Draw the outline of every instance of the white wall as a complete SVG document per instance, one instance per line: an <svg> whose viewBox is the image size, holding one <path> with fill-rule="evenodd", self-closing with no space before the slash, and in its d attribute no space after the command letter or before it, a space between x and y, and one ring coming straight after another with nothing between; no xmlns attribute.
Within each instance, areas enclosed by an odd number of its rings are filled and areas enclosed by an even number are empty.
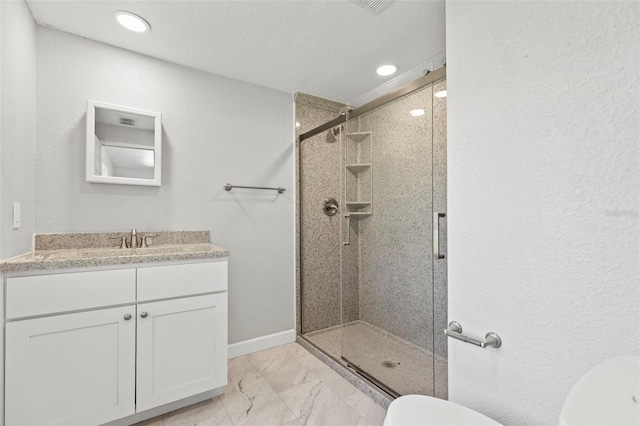
<svg viewBox="0 0 640 426"><path fill-rule="evenodd" d="M141 232L165 230L210 230L212 243L230 249L229 276L229 339L232 343L294 328L293 276L293 104L292 95L191 69L48 28L38 27L37 101L38 155L36 232L40 233L59 232L124 231L135 227ZM163 121L163 185L159 188L85 183L85 115L87 99L161 112ZM280 196L274 192L237 190L228 193L221 187L227 182L239 185L284 186L288 190Z"/></svg>
<svg viewBox="0 0 640 426"><path fill-rule="evenodd" d="M457 341L449 340L450 399L482 412L506 424L556 425L564 398L583 373L608 358L625 353L640 355L639 203L640 2L521 2L451 1L447 3L449 238L449 320L458 320L467 332L478 337L495 330L504 340L503 348L485 350Z"/></svg>
<svg viewBox="0 0 640 426"><path fill-rule="evenodd" d="M1 22L0 53L0 234L0 259L6 258L31 250L33 246L33 236L35 224L35 179L36 121L36 31L34 22L27 4L22 1L0 1ZM12 226L12 207L14 201L21 203L21 229L14 230Z"/></svg>

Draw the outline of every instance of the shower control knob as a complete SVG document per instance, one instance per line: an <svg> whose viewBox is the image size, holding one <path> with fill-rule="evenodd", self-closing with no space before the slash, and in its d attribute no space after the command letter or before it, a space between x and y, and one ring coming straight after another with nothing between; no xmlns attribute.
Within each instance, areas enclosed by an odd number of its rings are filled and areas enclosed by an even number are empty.
<svg viewBox="0 0 640 426"><path fill-rule="evenodd" d="M323 209L324 213L328 216L334 216L338 211L338 203L336 199L334 198L328 198L324 200L323 205Z"/></svg>

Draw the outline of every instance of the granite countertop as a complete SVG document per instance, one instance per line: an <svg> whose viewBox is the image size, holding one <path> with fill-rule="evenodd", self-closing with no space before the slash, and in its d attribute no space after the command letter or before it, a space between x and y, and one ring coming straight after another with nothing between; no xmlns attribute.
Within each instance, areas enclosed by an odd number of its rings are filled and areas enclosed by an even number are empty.
<svg viewBox="0 0 640 426"><path fill-rule="evenodd" d="M226 257L230 255L226 249L208 243L209 235L208 230L203 232L163 233L154 233L154 240L166 244L154 244L147 248L127 248L123 249L99 245L109 242L112 246L115 242L110 240L114 234L120 236L124 233L80 234L47 234L44 238L36 234L36 250L0 262L0 272L21 272L35 270L50 270L72 268L135 264L151 262L182 261ZM90 247L88 241L97 243L98 247ZM69 241L73 242L76 247L71 247Z"/></svg>

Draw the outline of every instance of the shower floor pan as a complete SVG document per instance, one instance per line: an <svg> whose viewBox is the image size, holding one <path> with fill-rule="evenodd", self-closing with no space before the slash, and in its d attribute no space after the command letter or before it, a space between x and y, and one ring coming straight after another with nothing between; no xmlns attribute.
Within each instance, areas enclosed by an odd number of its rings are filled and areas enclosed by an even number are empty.
<svg viewBox="0 0 640 426"><path fill-rule="evenodd" d="M358 320L347 324L307 333L304 337L333 358L343 361L393 393L398 395L413 394L434 395L434 377L446 378L447 370L447 364L438 357L434 357L432 353L382 330L364 321ZM346 342L343 349L342 342Z"/></svg>

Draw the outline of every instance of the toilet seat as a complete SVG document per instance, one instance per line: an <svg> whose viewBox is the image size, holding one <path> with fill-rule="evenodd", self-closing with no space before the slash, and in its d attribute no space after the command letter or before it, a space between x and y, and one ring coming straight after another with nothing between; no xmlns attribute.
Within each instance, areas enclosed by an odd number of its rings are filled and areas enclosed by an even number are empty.
<svg viewBox="0 0 640 426"><path fill-rule="evenodd" d="M470 409L452 402L440 399L422 395L405 395L393 401L390 405L385 418L383 426L425 426L448 425L501 426L500 424L486 416Z"/></svg>

